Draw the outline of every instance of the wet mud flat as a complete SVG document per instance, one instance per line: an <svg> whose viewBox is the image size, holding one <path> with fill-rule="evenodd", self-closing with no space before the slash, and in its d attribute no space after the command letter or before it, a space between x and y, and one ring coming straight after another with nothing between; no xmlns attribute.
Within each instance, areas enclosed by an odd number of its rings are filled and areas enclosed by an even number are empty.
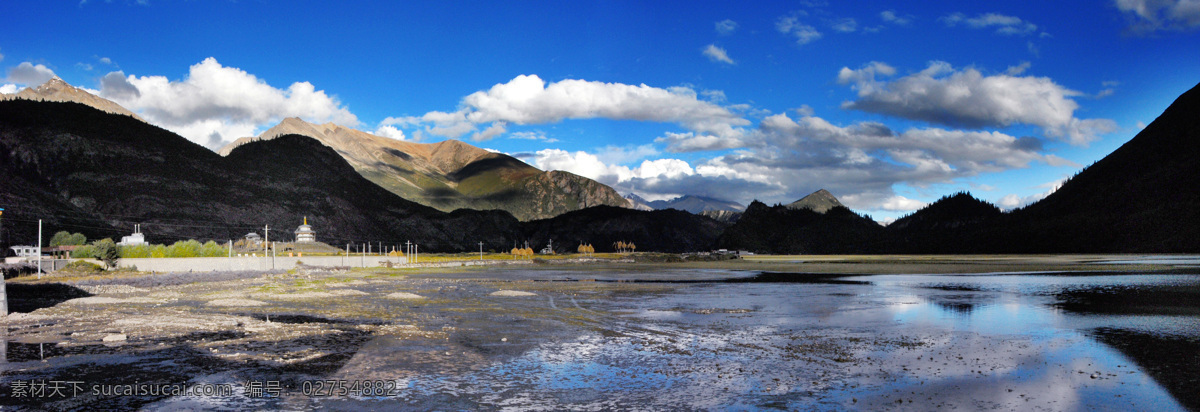
<svg viewBox="0 0 1200 412"><path fill-rule="evenodd" d="M5 320L3 373L0 377L0 407L20 409L451 409L842 409L1197 410L1196 388L1200 277L1193 274L1082 273L1052 274L827 275L747 270L631 266L502 269L431 273L399 270L335 271L313 268L271 273L150 275L115 279L75 279L53 287L57 295ZM177 384L198 393L136 393ZM30 393L41 382L40 397Z"/></svg>

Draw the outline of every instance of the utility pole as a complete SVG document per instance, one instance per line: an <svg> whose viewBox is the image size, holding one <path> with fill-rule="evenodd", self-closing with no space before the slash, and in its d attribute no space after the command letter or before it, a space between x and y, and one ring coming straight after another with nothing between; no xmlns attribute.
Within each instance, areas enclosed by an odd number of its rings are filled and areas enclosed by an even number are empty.
<svg viewBox="0 0 1200 412"><path fill-rule="evenodd" d="M412 250L411 243L410 241L406 241L405 246L406 244L405 255L406 259L406 263L409 264L414 263L411 258L411 254Z"/></svg>
<svg viewBox="0 0 1200 412"><path fill-rule="evenodd" d="M264 226L264 239L263 244L264 254L264 258L266 258L267 254L267 250L269 243L269 224L268 224ZM260 266L260 270L262 268L261 264Z"/></svg>
<svg viewBox="0 0 1200 412"><path fill-rule="evenodd" d="M39 219L38 224L38 239L37 256L38 262L37 266L38 272L37 278L41 280L42 266L42 221L43 220Z"/></svg>
<svg viewBox="0 0 1200 412"><path fill-rule="evenodd" d="M349 243L346 244L346 249L345 253L342 257L341 262L342 260L342 266L345 266L345 259L348 254L349 256Z"/></svg>
<svg viewBox="0 0 1200 412"><path fill-rule="evenodd" d="M2 274L0 274L0 318L4 318L8 315L7 299L5 281ZM7 327L5 327L3 331L0 332L4 336L0 336L0 341L5 343L4 348L0 348L1 349L5 350L4 358L0 360L7 362L6 352L7 346L6 340L7 336ZM0 245L3 245L2 225L0 226ZM4 209L0 208L0 220L2 217ZM2 223L2 219L0 221L0 225Z"/></svg>
<svg viewBox="0 0 1200 412"><path fill-rule="evenodd" d="M483 247L483 242L478 242L478 243L480 247L480 259L482 262L483 258L483 252L482 245Z"/></svg>

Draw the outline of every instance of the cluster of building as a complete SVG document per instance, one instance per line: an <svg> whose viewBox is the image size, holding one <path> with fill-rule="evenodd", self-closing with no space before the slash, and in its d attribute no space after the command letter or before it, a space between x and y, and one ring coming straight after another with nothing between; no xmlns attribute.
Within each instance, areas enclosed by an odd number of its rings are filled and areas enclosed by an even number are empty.
<svg viewBox="0 0 1200 412"><path fill-rule="evenodd" d="M296 243L316 243L316 234L311 225L307 224L307 218L305 217L302 224L294 231ZM145 236L140 230L140 224L135 224L134 231L131 235L125 236L117 244L121 246L129 246L146 245L149 243L145 240ZM39 246L20 245L10 247L15 256L14 260L22 260L37 257L39 253ZM42 254L53 253L65 251L68 252L78 246L60 246L54 247L40 248ZM258 242L262 242L263 238L254 232L250 232L244 237L249 241Z"/></svg>

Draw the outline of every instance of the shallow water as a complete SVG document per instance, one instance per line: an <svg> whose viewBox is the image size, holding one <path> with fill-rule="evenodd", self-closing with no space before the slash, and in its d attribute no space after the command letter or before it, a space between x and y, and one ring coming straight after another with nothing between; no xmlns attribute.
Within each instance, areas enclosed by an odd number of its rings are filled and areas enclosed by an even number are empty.
<svg viewBox="0 0 1200 412"><path fill-rule="evenodd" d="M323 370L220 363L185 350L118 354L111 349L54 353L50 365L4 376L10 381L91 370L83 365L125 362L143 366L133 372L151 377L173 367L190 383L231 383L235 393L225 397L164 397L133 404L153 411L187 408L488 409L875 409L888 408L920 410L944 408L1027 410L1183 410L1198 407L1187 391L1195 386L1200 331L1195 290L1200 290L1200 275L885 275L840 277L775 274L765 282L753 282L758 272L700 271L611 272L522 270L428 276L418 292L443 299L408 304L407 310L420 315L425 327L449 330L442 340L359 334L346 341L328 339L307 344L345 355L322 363ZM305 396L299 386L311 380L387 381L387 395ZM284 389L279 397L247 397L247 380L281 380ZM34 362L32 346L9 344L9 361L20 367ZM395 285L362 286L361 305L376 305ZM531 297L491 297L496 289L535 291ZM329 320L334 327L370 319Z"/></svg>

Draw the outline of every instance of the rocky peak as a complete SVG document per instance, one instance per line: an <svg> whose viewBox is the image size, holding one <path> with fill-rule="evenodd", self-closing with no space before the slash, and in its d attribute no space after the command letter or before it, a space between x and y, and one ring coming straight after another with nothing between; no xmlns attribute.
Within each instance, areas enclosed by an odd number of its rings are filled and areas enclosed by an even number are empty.
<svg viewBox="0 0 1200 412"><path fill-rule="evenodd" d="M105 112L130 116L140 120L145 121L129 110L114 102L95 95L87 91L73 86L56 76L41 85L27 88L15 94L9 95L0 95L0 100L23 99L40 101L71 102L83 104Z"/></svg>
<svg viewBox="0 0 1200 412"><path fill-rule="evenodd" d="M804 197L797 201L787 205L788 209L809 209L823 214L836 207L843 206L833 194L824 189L820 189Z"/></svg>

